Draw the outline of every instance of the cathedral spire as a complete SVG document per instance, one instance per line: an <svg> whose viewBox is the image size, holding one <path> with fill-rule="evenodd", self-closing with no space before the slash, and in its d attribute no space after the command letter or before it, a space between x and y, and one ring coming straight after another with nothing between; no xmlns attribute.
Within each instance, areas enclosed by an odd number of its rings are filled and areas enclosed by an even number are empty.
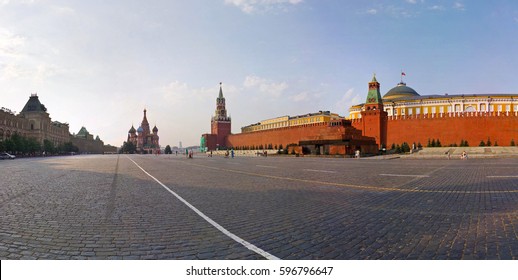
<svg viewBox="0 0 518 280"><path fill-rule="evenodd" d="M219 97L220 99L225 97L223 97L222 87L222 83L220 81L220 87L218 99Z"/></svg>

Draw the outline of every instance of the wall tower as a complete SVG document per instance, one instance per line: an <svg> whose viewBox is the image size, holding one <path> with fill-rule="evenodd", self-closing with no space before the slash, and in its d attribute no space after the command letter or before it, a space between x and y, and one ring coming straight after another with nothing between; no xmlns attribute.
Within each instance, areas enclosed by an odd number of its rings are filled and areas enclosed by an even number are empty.
<svg viewBox="0 0 518 280"><path fill-rule="evenodd" d="M221 83L220 84L219 94L216 100L216 107L215 114L211 120L211 134L216 135L216 148L221 147L225 147L226 140L227 136L231 134L231 117L227 116L227 112L225 103L225 99L223 95Z"/></svg>
<svg viewBox="0 0 518 280"><path fill-rule="evenodd" d="M369 90L367 95L366 102L361 113L363 128L362 126L363 135L366 136L375 137L376 143L380 149L386 147L387 131L387 120L388 122L387 112L384 111L382 98L380 92L380 83L376 79L375 74L372 79L369 83Z"/></svg>

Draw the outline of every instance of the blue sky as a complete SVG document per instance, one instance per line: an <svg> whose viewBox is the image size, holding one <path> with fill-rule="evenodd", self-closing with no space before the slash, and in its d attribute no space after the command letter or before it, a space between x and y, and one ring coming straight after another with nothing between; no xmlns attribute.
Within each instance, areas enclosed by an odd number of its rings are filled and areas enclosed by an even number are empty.
<svg viewBox="0 0 518 280"><path fill-rule="evenodd" d="M121 146L132 123L137 128L142 119L142 110L147 107L150 124L158 126L161 145L198 145L201 134L210 132L210 119L214 112L220 82L222 82L234 133L239 133L241 127L268 118L327 110L346 116L350 106L364 101L369 80L375 72L383 94L399 82L401 69L406 73L405 81L422 95L447 93L454 94L517 93L518 37L518 1L418 0L378 1L292 0L89 1L0 0L0 106L20 112L31 93L37 93L53 119L70 123L71 132L78 132L82 125L109 144Z"/></svg>

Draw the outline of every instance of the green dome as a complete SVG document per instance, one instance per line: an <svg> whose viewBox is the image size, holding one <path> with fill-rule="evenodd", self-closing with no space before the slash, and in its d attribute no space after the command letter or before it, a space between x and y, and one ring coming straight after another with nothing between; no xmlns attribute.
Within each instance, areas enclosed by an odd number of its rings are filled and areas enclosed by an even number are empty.
<svg viewBox="0 0 518 280"><path fill-rule="evenodd" d="M407 84L401 82L395 87L389 90L383 97L383 99L392 99L406 97L411 97L420 96L415 90L405 85Z"/></svg>

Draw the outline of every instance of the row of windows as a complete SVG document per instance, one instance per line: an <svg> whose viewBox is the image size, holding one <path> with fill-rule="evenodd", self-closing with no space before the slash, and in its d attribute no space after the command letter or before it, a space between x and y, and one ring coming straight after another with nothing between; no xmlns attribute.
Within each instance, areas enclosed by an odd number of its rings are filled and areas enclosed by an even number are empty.
<svg viewBox="0 0 518 280"><path fill-rule="evenodd" d="M423 107L422 110L422 114L427 114L461 112L511 112L511 108L514 111L518 111L518 105L511 106L510 104L504 105L490 105L487 109L486 104L474 104L464 105L464 109L459 103L454 106L445 106ZM410 107L411 108L406 108L394 109L393 113L391 108L385 108L389 116L394 115L404 115L421 114L421 107L414 108Z"/></svg>
<svg viewBox="0 0 518 280"><path fill-rule="evenodd" d="M281 128L291 126L295 126L309 124L319 123L324 122L324 118L322 117L312 117L310 118L303 118L295 119L288 121L284 121L275 123L258 125L246 127L242 129L242 132L248 132L264 130L270 129Z"/></svg>
<svg viewBox="0 0 518 280"><path fill-rule="evenodd" d="M488 106L484 103L480 104L467 104L463 106L460 104L449 105L439 106L417 107L395 108L386 107L385 110L388 114L388 116L399 115L427 114L445 113L460 112L518 112L518 104L493 104ZM350 114L350 117L354 119L361 118L361 112L355 112Z"/></svg>

